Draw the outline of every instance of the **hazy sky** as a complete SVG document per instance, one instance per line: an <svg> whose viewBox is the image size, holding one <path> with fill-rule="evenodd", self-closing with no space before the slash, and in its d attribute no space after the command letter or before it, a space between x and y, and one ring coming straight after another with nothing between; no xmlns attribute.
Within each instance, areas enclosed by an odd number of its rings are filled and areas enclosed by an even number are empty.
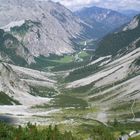
<svg viewBox="0 0 140 140"><path fill-rule="evenodd" d="M140 0L52 0L55 1L59 2L72 10L75 9L80 8L84 6L88 6L93 5L107 8L116 9L114 10L121 9L127 9L140 10Z"/></svg>

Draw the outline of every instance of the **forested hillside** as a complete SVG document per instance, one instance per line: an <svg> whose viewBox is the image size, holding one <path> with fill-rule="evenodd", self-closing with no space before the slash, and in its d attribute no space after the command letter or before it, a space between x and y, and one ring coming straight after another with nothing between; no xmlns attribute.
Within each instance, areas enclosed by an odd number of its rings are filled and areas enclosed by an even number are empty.
<svg viewBox="0 0 140 140"><path fill-rule="evenodd" d="M124 29L118 32L112 33L111 33L103 38L98 45L98 47L96 51L96 54L101 55L115 55L119 52L118 51L126 47L135 40L139 38L140 34L140 15L138 16L137 16L127 25L123 28ZM138 46L139 41L136 45L138 48Z"/></svg>

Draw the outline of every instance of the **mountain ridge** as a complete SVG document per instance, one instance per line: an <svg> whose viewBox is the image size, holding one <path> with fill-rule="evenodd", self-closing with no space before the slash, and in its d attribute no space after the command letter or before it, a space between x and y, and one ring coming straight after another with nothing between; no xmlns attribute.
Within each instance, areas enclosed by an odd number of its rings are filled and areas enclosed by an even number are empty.
<svg viewBox="0 0 140 140"><path fill-rule="evenodd" d="M130 46L134 46L130 44L136 41L137 42L135 46L138 47L139 42L140 32L139 33L140 27L140 15L137 16L136 16L127 24L117 32L114 32L109 34L102 39L98 45L96 52L96 54L103 55L111 55L109 54L115 55L120 51L124 49L130 45Z"/></svg>
<svg viewBox="0 0 140 140"><path fill-rule="evenodd" d="M116 11L109 9L93 6L91 7L85 7L75 12L74 12L76 16L77 16L86 22L92 25L95 29L97 33L100 38L124 24L128 22L129 20L130 19L126 16Z"/></svg>

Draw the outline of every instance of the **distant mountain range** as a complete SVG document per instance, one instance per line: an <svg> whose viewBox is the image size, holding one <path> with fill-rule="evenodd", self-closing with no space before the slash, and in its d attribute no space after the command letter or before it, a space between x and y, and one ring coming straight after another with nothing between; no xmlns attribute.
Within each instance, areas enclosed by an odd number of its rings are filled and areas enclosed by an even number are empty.
<svg viewBox="0 0 140 140"><path fill-rule="evenodd" d="M126 23L131 19L127 16L118 12L108 9L98 7L92 6L94 7L86 7L80 10L75 12L76 17L77 16L86 22L94 27L94 31L93 31L96 35L98 38L103 37L103 36L117 28Z"/></svg>

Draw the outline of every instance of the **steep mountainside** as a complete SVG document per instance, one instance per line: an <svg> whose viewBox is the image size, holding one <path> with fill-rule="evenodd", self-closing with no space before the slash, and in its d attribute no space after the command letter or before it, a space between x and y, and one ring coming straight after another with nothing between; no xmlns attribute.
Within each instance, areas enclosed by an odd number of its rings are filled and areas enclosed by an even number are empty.
<svg viewBox="0 0 140 140"><path fill-rule="evenodd" d="M84 8L80 10L75 12L75 15L79 16L80 18L86 22L91 25L93 25L94 29L95 34L96 32L96 37L103 37L105 35L109 32L119 27L125 23L127 23L129 20L130 19L126 16L122 14L112 10L108 9L101 8L93 6L94 7L90 7Z"/></svg>
<svg viewBox="0 0 140 140"><path fill-rule="evenodd" d="M139 84L140 80L140 65L139 61L140 53L140 48L136 48L138 49L131 50L128 54L126 54L115 59L110 56L100 58L94 61L88 65L78 69L74 70L68 74L67 75L65 79L69 79L72 81L68 83L67 84L66 89L66 93L74 94L81 97L85 98L90 103L92 107L97 107L98 109L96 113L91 113L87 115L90 119L94 116L97 120L104 122L107 122L107 120L111 120L115 118L122 120L127 119L132 120L139 121L140 115L139 116L140 108L139 110L140 104L140 88ZM83 71L85 70L86 72Z"/></svg>
<svg viewBox="0 0 140 140"><path fill-rule="evenodd" d="M31 105L43 103L47 102L49 99L47 98L41 98L43 95L41 97L35 97L37 93L38 95L39 93L39 87L44 87L44 91L46 95L44 95L46 97L49 91L49 90L53 89L53 87L55 83L55 81L48 78L51 75L49 74L25 68L7 64L8 63L0 63L0 98L3 98L3 102L0 99L0 104L3 103L4 105L4 102L8 100L9 101L5 103L5 105L18 104L27 105L25 106ZM36 89L35 91L35 87L38 87L37 91ZM10 99L10 100L8 99L9 97ZM55 89L54 92L55 94Z"/></svg>
<svg viewBox="0 0 140 140"><path fill-rule="evenodd" d="M96 51L96 54L101 55L117 55L119 50L120 54L121 53L127 52L130 48L131 50L136 48L139 47L140 41L140 15L139 15L135 17L134 18L131 22L124 26L122 30L121 31L112 33L106 36L102 39L98 45L98 47Z"/></svg>
<svg viewBox="0 0 140 140"><path fill-rule="evenodd" d="M86 117L89 119L93 118L93 117L100 121L105 122L114 118L121 120L127 119L130 121L140 121L140 114L139 116L140 111L139 106L140 108L140 88L139 84L140 80L140 25L140 16L138 15L129 23L122 28L121 31L110 34L103 38L99 44L99 46L96 51L95 54L98 58L81 67L74 69L68 73L65 74L65 82L67 83L64 90L67 94L71 94L84 99L93 107L97 107L98 108L95 114L90 112Z"/></svg>
<svg viewBox="0 0 140 140"><path fill-rule="evenodd" d="M0 27L6 31L11 32L29 51L33 56L37 56L41 55L48 56L49 53L61 55L60 54L70 53L74 52L74 49L72 40L78 38L83 38L90 37L85 33L90 30L92 30L90 26L86 24L79 19L73 15L73 13L58 3L56 3L49 1L38 1L34 0L34 1L30 0L26 1L22 0L4 0L6 1L1 0L0 3L0 17L1 21L0 23Z"/></svg>
<svg viewBox="0 0 140 140"><path fill-rule="evenodd" d="M5 30L0 29L0 61L2 61L12 63L18 65L24 65L24 66L28 64L34 63L35 62L34 58L29 52L27 48L25 48L25 46L16 38L11 34L6 32L3 31Z"/></svg>

